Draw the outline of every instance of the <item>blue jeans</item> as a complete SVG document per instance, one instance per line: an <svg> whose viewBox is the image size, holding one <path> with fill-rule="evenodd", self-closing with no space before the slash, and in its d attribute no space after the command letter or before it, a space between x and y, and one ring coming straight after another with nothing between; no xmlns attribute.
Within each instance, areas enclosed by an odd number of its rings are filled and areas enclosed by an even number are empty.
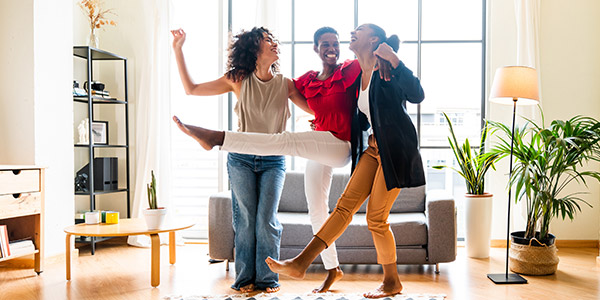
<svg viewBox="0 0 600 300"><path fill-rule="evenodd" d="M227 165L232 194L232 207L233 225L235 233L235 260L236 278L232 288L237 290L252 283L259 289L265 289L269 287L279 287L278 275L270 270L265 262L268 255L278 260L282 227L277 218L277 212L285 176L285 156L261 156L233 153L229 153Z"/></svg>

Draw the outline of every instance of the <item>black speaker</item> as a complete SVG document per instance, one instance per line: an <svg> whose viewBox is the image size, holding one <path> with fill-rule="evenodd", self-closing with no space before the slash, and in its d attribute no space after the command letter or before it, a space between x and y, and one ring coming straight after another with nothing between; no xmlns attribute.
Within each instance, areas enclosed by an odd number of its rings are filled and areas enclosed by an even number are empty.
<svg viewBox="0 0 600 300"><path fill-rule="evenodd" d="M96 191L111 190L118 190L118 159L115 157L99 157L94 159L94 187ZM82 191L86 192L89 191L89 164L87 164L77 172L76 183L76 191Z"/></svg>

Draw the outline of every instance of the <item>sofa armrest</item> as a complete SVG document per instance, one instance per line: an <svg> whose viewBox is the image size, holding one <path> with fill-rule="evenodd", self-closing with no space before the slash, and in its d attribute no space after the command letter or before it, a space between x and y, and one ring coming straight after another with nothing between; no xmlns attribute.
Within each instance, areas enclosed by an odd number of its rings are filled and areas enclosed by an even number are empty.
<svg viewBox="0 0 600 300"><path fill-rule="evenodd" d="M452 196L439 191L428 191L426 197L426 209L425 213L427 218L428 232L428 253L429 259L432 263L447 262L455 261L456 255L456 243L457 239L456 226L456 213L455 202Z"/></svg>
<svg viewBox="0 0 600 300"><path fill-rule="evenodd" d="M214 259L225 259L233 261L234 257L234 233L232 221L232 208L231 191L211 195L209 198L208 225L208 236L209 256Z"/></svg>

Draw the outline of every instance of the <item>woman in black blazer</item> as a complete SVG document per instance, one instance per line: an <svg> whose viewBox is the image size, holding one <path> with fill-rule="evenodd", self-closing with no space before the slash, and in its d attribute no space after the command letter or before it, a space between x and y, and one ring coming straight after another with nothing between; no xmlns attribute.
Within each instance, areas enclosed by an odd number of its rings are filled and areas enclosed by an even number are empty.
<svg viewBox="0 0 600 300"><path fill-rule="evenodd" d="M396 248L395 241L387 220L391 208L402 187L413 187L425 184L424 170L419 152L416 130L406 110L406 102L419 103L425 98L420 82L395 54L400 43L396 35L387 38L384 30L373 24L363 24L351 33L350 49L357 55L363 74L357 79L359 84L357 108L354 113L352 138L353 172L349 182L336 207L325 223L301 253L295 258L283 261L267 258L267 264L275 272L301 279L314 259L343 233L366 198L371 196L367 207L367 220L377 252L378 263L382 265L384 273L383 283L374 291L363 294L368 298L377 298L390 296L401 293L402 287L396 267ZM382 78L376 64L378 58L390 64L392 69L390 78Z"/></svg>

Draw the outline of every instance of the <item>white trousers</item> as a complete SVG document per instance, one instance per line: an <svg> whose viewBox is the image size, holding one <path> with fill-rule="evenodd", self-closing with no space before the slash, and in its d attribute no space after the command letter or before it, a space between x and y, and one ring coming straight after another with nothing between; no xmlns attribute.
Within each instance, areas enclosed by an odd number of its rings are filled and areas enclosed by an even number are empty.
<svg viewBox="0 0 600 300"><path fill-rule="evenodd" d="M347 164L350 158L350 142L344 141L337 138L330 132L326 131L290 132L285 132L277 134L270 134L226 131L225 134L223 144L220 149L224 151L256 155L285 155L302 157L332 167L341 167Z"/></svg>
<svg viewBox="0 0 600 300"><path fill-rule="evenodd" d="M304 179L305 191L313 234L316 234L329 216L328 200L330 191L333 168L322 164L312 160L307 160ZM333 243L320 254L324 265L325 269L328 270L338 267L339 263L336 250L335 243Z"/></svg>
<svg viewBox="0 0 600 300"><path fill-rule="evenodd" d="M339 139L327 131L293 132L285 132L278 134L244 133L226 131L221 150L225 151L257 155L286 155L303 157L308 159L304 177L305 191L313 233L317 233L329 215L328 201L333 170L334 167L344 167L350 160L350 143ZM335 244L333 243L320 254L325 268L329 270L339 266Z"/></svg>

